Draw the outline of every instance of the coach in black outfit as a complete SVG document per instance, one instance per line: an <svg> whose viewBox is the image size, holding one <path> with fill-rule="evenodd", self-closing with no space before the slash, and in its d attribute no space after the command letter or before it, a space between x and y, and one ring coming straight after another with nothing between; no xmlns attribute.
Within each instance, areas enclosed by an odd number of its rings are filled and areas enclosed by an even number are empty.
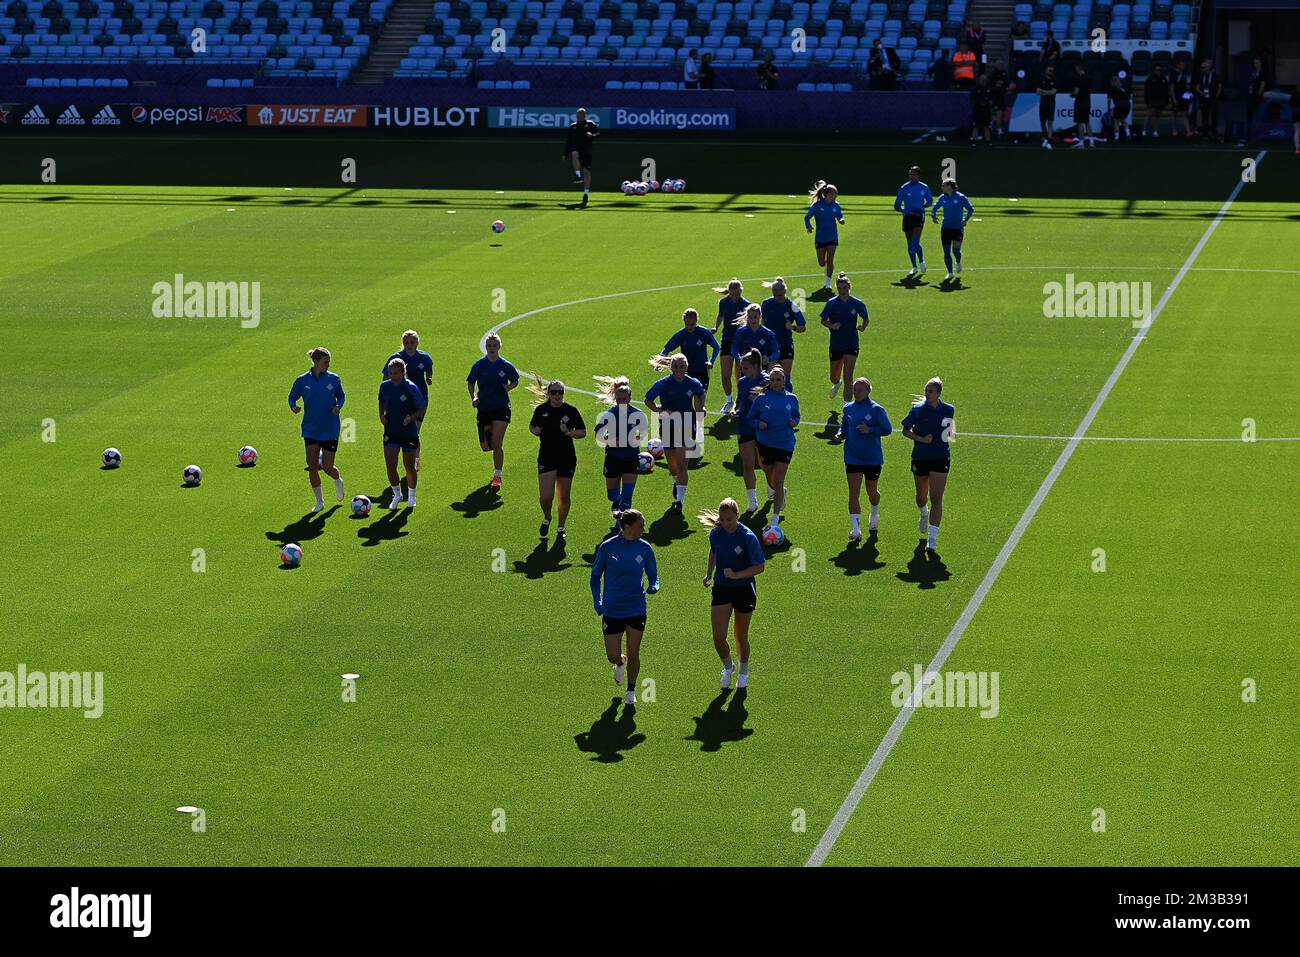
<svg viewBox="0 0 1300 957"><path fill-rule="evenodd" d="M588 204L591 181L592 147L594 138L600 134L595 123L588 120L586 108L579 108L575 115L575 122L569 126L566 137L564 157L572 162L575 180L583 185L582 207Z"/></svg>

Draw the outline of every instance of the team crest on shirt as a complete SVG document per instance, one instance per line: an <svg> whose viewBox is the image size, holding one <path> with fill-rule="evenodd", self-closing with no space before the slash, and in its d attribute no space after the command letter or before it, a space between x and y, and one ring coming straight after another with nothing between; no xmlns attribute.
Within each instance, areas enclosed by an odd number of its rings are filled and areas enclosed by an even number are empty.
<svg viewBox="0 0 1300 957"><path fill-rule="evenodd" d="M642 556L638 555L635 559L638 565L643 564L644 560Z"/></svg>
<svg viewBox="0 0 1300 957"><path fill-rule="evenodd" d="M736 554L741 554L743 551L743 546L737 545L734 550Z"/></svg>

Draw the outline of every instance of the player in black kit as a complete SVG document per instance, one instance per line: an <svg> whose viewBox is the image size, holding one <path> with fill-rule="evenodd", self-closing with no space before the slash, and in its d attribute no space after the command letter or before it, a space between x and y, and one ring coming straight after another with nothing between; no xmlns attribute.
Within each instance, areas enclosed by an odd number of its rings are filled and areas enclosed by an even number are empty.
<svg viewBox="0 0 1300 957"><path fill-rule="evenodd" d="M592 146L594 138L600 134L595 123L588 120L586 108L579 108L575 115L576 121L568 127L564 151L564 158L572 163L575 181L582 183L583 189L582 206L588 205L591 182Z"/></svg>

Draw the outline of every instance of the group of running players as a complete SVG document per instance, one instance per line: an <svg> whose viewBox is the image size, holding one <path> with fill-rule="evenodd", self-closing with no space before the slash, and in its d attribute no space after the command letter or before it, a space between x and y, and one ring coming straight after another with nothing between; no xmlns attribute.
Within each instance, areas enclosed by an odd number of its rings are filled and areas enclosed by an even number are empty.
<svg viewBox="0 0 1300 957"><path fill-rule="evenodd" d="M662 451L674 480L670 510L682 512L688 487L690 458L700 455L707 394L716 364L725 398L719 414L734 421L748 508L729 497L698 516L710 533L704 585L712 590L712 633L722 667L722 688L748 687L749 625L758 600L755 579L766 567L762 542L742 517L758 513L757 472L762 470L772 511L764 535L780 541L787 497L786 480L802 415L793 386L794 335L806 333L806 319L780 276L763 302L750 303L738 278L725 286L711 329L702 326L697 309L685 309L681 327L649 362L663 374L644 395L645 411L635 406L629 378L597 376L597 396L607 406L594 423L595 437L604 450L603 470L614 527L595 552L590 579L594 609L601 618L607 653L617 685L626 682L625 703L634 705L640 646L646 625L646 598L660 588L655 551L644 539L645 516L632 506L643 446ZM837 228L845 222L834 185L817 182L804 223L813 232L818 260L834 293L821 307L820 322L829 332L829 397L843 399L835 442L843 446L852 542L862 539L860 495L865 483L869 503L868 532L874 536L880 523L878 482L884 462L881 438L894 432L886 410L871 399L872 382L853 373L870 314L845 272L834 273ZM394 510L404 502L396 464L399 452L404 456L408 507L414 507L419 461L419 428L427 406L433 363L412 330L385 366L378 404ZM575 442L589 433L579 408L567 401L564 382L535 380L529 387L536 397L528 430L540 440L537 461L543 539L555 520L557 542L564 542L577 459ZM943 382L935 376L902 421L902 435L910 440L919 529L929 551L936 550L953 433L954 406L942 400ZM325 349L314 349L311 370L296 379L288 400L294 412L302 399L307 463L318 512L323 506L320 471L333 478L339 500L344 499L343 480L334 464L344 392ZM501 336L491 331L484 340L485 355L473 363L466 380L481 450L493 454L492 490L502 485L505 434L511 419L510 393L520 385L520 372L501 355ZM961 242L973 208L950 179L937 202L913 166L896 199L915 277L926 270L920 239L926 210L944 217L942 243L951 281L961 270ZM727 630L733 619L736 657L732 657ZM653 420L660 437L651 438Z"/></svg>

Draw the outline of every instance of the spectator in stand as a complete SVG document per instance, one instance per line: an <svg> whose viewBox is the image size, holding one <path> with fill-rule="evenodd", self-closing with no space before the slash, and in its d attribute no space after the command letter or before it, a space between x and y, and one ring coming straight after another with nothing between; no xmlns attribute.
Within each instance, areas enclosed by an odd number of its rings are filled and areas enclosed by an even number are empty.
<svg viewBox="0 0 1300 957"><path fill-rule="evenodd" d="M937 56L931 62L926 75L933 79L934 90L945 91L952 87L952 62L948 57Z"/></svg>
<svg viewBox="0 0 1300 957"><path fill-rule="evenodd" d="M1003 59L999 59L994 62L993 68L989 72L989 85L992 95L993 108L992 125L993 131L1000 140L1005 135L1006 123L1004 115L1007 105L1008 76Z"/></svg>
<svg viewBox="0 0 1300 957"><path fill-rule="evenodd" d="M712 54L706 51L702 56L698 71L699 79L699 88L703 90L711 90L715 88L716 82L716 72L712 64Z"/></svg>
<svg viewBox="0 0 1300 957"><path fill-rule="evenodd" d="M1156 63L1153 67L1144 84L1144 97L1146 108L1146 117L1144 125L1144 136L1149 135L1154 138L1158 138L1158 128L1161 115L1170 107L1170 83L1164 73L1163 64Z"/></svg>
<svg viewBox="0 0 1300 957"><path fill-rule="evenodd" d="M971 94L973 118L971 146L976 148L981 136L991 148L992 144L991 130L994 105L993 92L989 84L989 73L981 73Z"/></svg>
<svg viewBox="0 0 1300 957"><path fill-rule="evenodd" d="M958 90L969 91L973 89L975 84L975 72L976 56L969 49L966 43L963 39L952 56L953 81Z"/></svg>
<svg viewBox="0 0 1300 957"><path fill-rule="evenodd" d="M1269 76L1262 56L1256 55L1253 60L1252 70L1248 81L1247 94L1246 136L1249 140L1251 130L1264 93L1270 86Z"/></svg>
<svg viewBox="0 0 1300 957"><path fill-rule="evenodd" d="M774 62L774 54L769 50L764 58L757 68L758 88L765 91L776 90L779 72Z"/></svg>
<svg viewBox="0 0 1300 957"><path fill-rule="evenodd" d="M1208 138L1218 139L1218 103L1222 93L1222 84L1220 76L1213 66L1212 60L1208 58L1202 62L1196 84L1196 104L1199 132Z"/></svg>
<svg viewBox="0 0 1300 957"><path fill-rule="evenodd" d="M976 20L967 28L965 36L967 46L979 62L983 62L986 37L986 33L980 21Z"/></svg>
<svg viewBox="0 0 1300 957"><path fill-rule="evenodd" d="M897 83L898 71L901 65L900 58L894 49L884 45L881 39L877 38L873 43L868 65L868 71L871 78L871 88L879 90L892 90L897 89Z"/></svg>
<svg viewBox="0 0 1300 957"><path fill-rule="evenodd" d="M1177 60L1170 83L1172 95L1172 137L1178 137L1180 120L1183 128L1183 136L1191 137L1189 117L1195 106L1192 77L1186 60Z"/></svg>
<svg viewBox="0 0 1300 957"><path fill-rule="evenodd" d="M684 67L683 80L684 89L693 90L700 88L700 82L698 54L698 49L692 49L688 51Z"/></svg>
<svg viewBox="0 0 1300 957"><path fill-rule="evenodd" d="M1013 26L1011 30L1010 37L1013 42L1014 49L1014 41L1021 40L1026 40L1030 39L1030 32L1028 26L1022 21L1017 21Z"/></svg>
<svg viewBox="0 0 1300 957"><path fill-rule="evenodd" d="M1055 67L1059 65L1061 50L1059 42L1055 40L1053 32L1049 28L1046 32L1044 40L1040 46L1039 64L1041 69L1049 65Z"/></svg>
<svg viewBox="0 0 1300 957"><path fill-rule="evenodd" d="M1131 140L1131 130L1129 124L1129 117L1131 110L1131 96L1118 75L1111 75L1107 92L1108 98L1108 108L1113 120L1114 137L1116 142Z"/></svg>

